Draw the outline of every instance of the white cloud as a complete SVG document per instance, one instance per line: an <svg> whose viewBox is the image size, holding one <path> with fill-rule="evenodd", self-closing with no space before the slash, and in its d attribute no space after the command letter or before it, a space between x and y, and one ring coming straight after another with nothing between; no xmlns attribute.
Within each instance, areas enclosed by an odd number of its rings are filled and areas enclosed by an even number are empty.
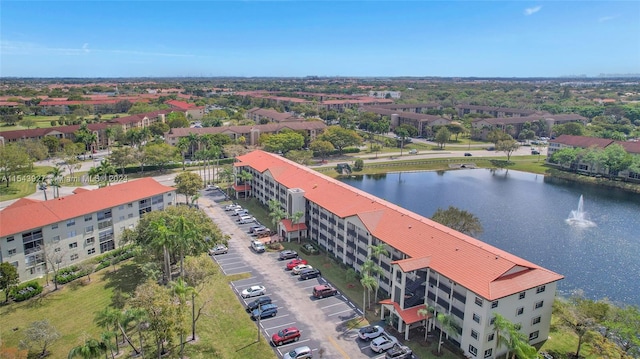
<svg viewBox="0 0 640 359"><path fill-rule="evenodd" d="M604 22L608 21L613 20L619 17L619 15L614 15L616 16L604 16L599 18L598 21L599 22Z"/></svg>
<svg viewBox="0 0 640 359"><path fill-rule="evenodd" d="M527 8L524 10L524 14L527 16L529 16L536 13L541 10L542 6L534 6L536 7Z"/></svg>
<svg viewBox="0 0 640 359"><path fill-rule="evenodd" d="M71 56L86 55L92 53L121 54L127 55L142 56L173 57L193 57L196 55L165 52L153 52L111 49L89 49L89 43L84 43L80 48L62 48L48 47L40 44L27 42L21 42L6 40L0 40L0 52L4 55L60 55Z"/></svg>

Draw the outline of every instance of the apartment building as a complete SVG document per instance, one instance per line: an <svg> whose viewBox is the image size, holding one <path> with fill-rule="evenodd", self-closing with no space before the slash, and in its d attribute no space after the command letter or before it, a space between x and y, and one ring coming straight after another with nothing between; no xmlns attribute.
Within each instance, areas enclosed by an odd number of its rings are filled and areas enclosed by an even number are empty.
<svg viewBox="0 0 640 359"><path fill-rule="evenodd" d="M371 253L370 246L384 244L389 254L380 257L382 271L379 286L386 298L380 302L382 319L390 318L396 329L408 338L409 331L426 323L431 327L440 325L435 321L416 314L426 304L436 308L436 312L449 314L454 318L457 330L449 333L447 339L460 348L470 357L493 358L506 352L504 346L499 347L492 324L497 312L519 326L531 344L542 342L548 337L553 303L557 284L563 276L471 237L463 234L381 199L354 188L276 155L261 151L255 151L238 157L235 167L236 171L248 171L254 176L250 184L250 194L266 205L270 200L280 201L283 210L290 214L300 211L304 213L300 221L304 226L294 226L289 223L278 225L278 233L285 238L291 238L289 231L295 230L297 234L316 243L339 261L359 272Z"/></svg>
<svg viewBox="0 0 640 359"><path fill-rule="evenodd" d="M78 263L86 259L115 249L123 231L128 228L133 228L144 213L165 208L176 203L175 188L162 185L151 178L145 178L92 190L78 188L73 195L45 201L22 198L0 212L0 262L8 262L17 267L21 282L44 276L51 265L52 260L64 267Z"/></svg>

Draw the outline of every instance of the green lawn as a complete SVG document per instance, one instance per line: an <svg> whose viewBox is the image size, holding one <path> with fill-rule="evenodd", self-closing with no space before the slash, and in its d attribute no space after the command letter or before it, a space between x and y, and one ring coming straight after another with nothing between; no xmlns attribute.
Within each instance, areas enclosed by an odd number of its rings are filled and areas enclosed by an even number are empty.
<svg viewBox="0 0 640 359"><path fill-rule="evenodd" d="M62 336L50 348L52 354L49 358L65 359L70 349L78 344L79 337L85 333L92 337L98 338L102 330L93 323L95 313L111 303L111 298L116 288L127 294L132 294L135 286L142 281L141 270L133 261L127 261L115 273L109 268L91 276L91 283L83 278L66 285L56 292L52 292L40 298L21 303L15 303L0 307L0 336L7 347L16 347L22 338L25 327L33 321L48 319ZM185 348L186 356L193 359L232 358L276 359L275 354L265 339L256 343L257 329L255 324L249 317L229 286L229 281L240 278L228 278L218 271L211 282L197 298L197 302L209 301L198 323L196 332L198 339L194 344L187 344ZM122 345L121 350L130 353L129 347ZM168 357L177 358L177 352L175 351Z"/></svg>
<svg viewBox="0 0 640 359"><path fill-rule="evenodd" d="M33 178L40 175L45 176L53 167L34 167L33 170L24 172L19 175L16 175L16 179L21 179L18 181L10 181L8 188L5 181L0 186L0 201L10 200L24 197L35 193L38 185L32 181ZM44 200L44 193L42 196L42 200Z"/></svg>

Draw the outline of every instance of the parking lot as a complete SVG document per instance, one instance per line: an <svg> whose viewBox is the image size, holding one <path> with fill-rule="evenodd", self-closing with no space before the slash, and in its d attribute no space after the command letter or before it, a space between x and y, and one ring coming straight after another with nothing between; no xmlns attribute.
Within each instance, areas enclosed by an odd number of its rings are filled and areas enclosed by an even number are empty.
<svg viewBox="0 0 640 359"><path fill-rule="evenodd" d="M312 296L313 287L328 282L321 277L305 280L301 280L285 267L288 260L278 260L278 252L255 253L251 248L250 243L253 238L247 231L256 223L238 224L231 211L225 212L220 204L212 204L206 211L211 215L223 231L231 236L228 253L212 256L226 275L248 273L251 277L230 283L242 304L246 305L259 297L242 299L240 293L245 289L255 285L260 285L266 287L266 293L278 307L276 316L258 320L257 324L262 335L269 342L272 335L280 330L293 326L297 327L301 332L300 340L273 348L280 357L292 349L302 346L310 346L315 357L332 358L383 358L384 354L374 353L369 347L369 343L357 338L357 330L346 330L346 323L350 320L362 315L362 311L339 292L334 296L318 299Z"/></svg>

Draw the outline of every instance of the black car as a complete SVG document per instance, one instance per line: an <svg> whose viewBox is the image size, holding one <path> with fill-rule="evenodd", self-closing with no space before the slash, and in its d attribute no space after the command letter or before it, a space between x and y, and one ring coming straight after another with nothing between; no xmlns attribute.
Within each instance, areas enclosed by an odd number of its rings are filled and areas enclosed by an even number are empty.
<svg viewBox="0 0 640 359"><path fill-rule="evenodd" d="M314 268L310 268L312 269L306 269L299 273L299 280L305 280L318 277L322 274L321 273L318 269Z"/></svg>
<svg viewBox="0 0 640 359"><path fill-rule="evenodd" d="M464 152L464 156L472 156L472 153L467 153L469 152L465 153Z"/></svg>
<svg viewBox="0 0 640 359"><path fill-rule="evenodd" d="M271 304L272 301L270 297L267 296L263 296L247 304L247 310L248 312L252 312L256 309L257 309L261 306L267 304Z"/></svg>
<svg viewBox="0 0 640 359"><path fill-rule="evenodd" d="M296 258L298 257L298 253L296 251L290 250L284 250L279 253L279 258L280 260L284 260Z"/></svg>

